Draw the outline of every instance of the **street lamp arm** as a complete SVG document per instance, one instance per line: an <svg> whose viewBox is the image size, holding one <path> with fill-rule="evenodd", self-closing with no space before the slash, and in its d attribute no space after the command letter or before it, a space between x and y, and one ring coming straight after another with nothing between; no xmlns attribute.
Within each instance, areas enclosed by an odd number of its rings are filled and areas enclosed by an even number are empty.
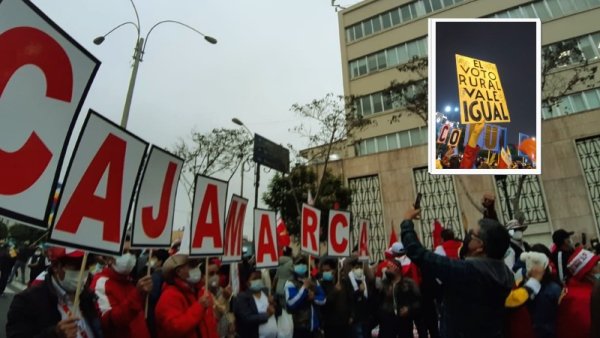
<svg viewBox="0 0 600 338"><path fill-rule="evenodd" d="M147 44L148 39L153 30L158 26L164 23L174 23L185 27L199 34L204 37L205 40L212 44L216 44L217 40L214 38L210 36L204 34L191 26L181 22L174 20L162 20L153 25L150 29L146 35L145 40L145 42L142 51L144 51Z"/></svg>
<svg viewBox="0 0 600 338"><path fill-rule="evenodd" d="M130 2L134 10L136 18L137 24L136 26L138 31L138 38L139 40L141 27L139 16L137 9L133 0L130 0Z"/></svg>
<svg viewBox="0 0 600 338"><path fill-rule="evenodd" d="M101 36L94 39L94 43L98 45L102 43L106 37L116 30L123 26L128 25L132 25L135 27L139 38L140 33L139 28L139 26L135 24L135 23L131 21L127 21L118 25L109 31L105 34Z"/></svg>

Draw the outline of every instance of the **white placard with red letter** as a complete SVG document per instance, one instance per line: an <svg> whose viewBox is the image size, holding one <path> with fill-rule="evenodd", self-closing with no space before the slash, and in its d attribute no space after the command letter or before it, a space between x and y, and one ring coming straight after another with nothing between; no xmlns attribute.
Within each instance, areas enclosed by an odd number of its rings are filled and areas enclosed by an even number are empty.
<svg viewBox="0 0 600 338"><path fill-rule="evenodd" d="M242 250L243 228L248 202L248 200L237 195L232 195L225 226L225 239L224 252L222 258L222 262L236 262L242 260Z"/></svg>
<svg viewBox="0 0 600 338"><path fill-rule="evenodd" d="M358 256L359 260L364 261L369 261L369 247L368 243L369 237L369 227L370 221L363 219L358 220L359 225L358 242Z"/></svg>
<svg viewBox="0 0 600 338"><path fill-rule="evenodd" d="M99 66L100 62L69 36L29 1L13 0L0 1L0 190L0 214L46 229L58 180L70 135L84 100Z"/></svg>
<svg viewBox="0 0 600 338"><path fill-rule="evenodd" d="M267 210L255 209L254 212L254 240L255 246L256 268L270 268L278 266L278 261L276 221L276 212Z"/></svg>
<svg viewBox="0 0 600 338"><path fill-rule="evenodd" d="M155 146L152 146L139 187L133 221L131 246L144 248L155 247L170 247L176 195L178 183L183 164L183 160Z"/></svg>
<svg viewBox="0 0 600 338"><path fill-rule="evenodd" d="M328 238L328 255L335 257L350 257L350 229L351 213L346 211L331 210L329 211Z"/></svg>
<svg viewBox="0 0 600 338"><path fill-rule="evenodd" d="M321 211L305 203L304 203L302 208L301 223L301 250L309 255L318 256L319 252L320 223Z"/></svg>
<svg viewBox="0 0 600 338"><path fill-rule="evenodd" d="M96 113L90 110L84 124L67 171L67 175L58 204L53 226L49 237L51 242L70 247L110 254L119 254L122 250L122 246L137 180L149 144Z"/></svg>
<svg viewBox="0 0 600 338"><path fill-rule="evenodd" d="M197 175L195 181L195 188L192 212L190 237L190 256L219 256L223 254L224 250L224 231L225 211L228 183L224 181L201 175Z"/></svg>

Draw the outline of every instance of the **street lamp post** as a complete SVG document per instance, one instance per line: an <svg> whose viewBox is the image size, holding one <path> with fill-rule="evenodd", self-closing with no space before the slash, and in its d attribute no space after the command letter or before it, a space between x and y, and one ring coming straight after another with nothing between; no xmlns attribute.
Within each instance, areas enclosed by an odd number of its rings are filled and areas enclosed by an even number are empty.
<svg viewBox="0 0 600 338"><path fill-rule="evenodd" d="M137 34L136 44L133 56L134 61L129 85L121 120L121 127L126 128L127 126L130 109L138 71L139 64L143 59L143 55L151 32L158 26L164 23L174 23L185 27L203 36L206 41L212 44L216 44L217 40L210 36L206 35L194 28L184 23L173 20L164 20L158 22L152 26L144 38L141 35L140 21L137 9L133 0L130 1L136 16L136 23L129 21L118 25L102 36L98 37L93 40L94 44L99 45L103 43L106 37L116 30L125 25L131 24L136 28Z"/></svg>
<svg viewBox="0 0 600 338"><path fill-rule="evenodd" d="M260 164L256 163L255 180L255 195L254 208L257 208L258 198L258 191L260 176ZM253 134L250 130L240 119L236 118L232 118L232 122L239 126L243 127L250 137L253 138ZM241 180L241 194L243 197L243 185L244 165L245 161L244 159L242 163Z"/></svg>

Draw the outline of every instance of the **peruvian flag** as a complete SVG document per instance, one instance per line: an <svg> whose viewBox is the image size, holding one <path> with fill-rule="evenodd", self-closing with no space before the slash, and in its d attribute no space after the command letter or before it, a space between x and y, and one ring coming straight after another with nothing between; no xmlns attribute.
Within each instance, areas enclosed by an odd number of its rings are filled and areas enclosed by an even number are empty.
<svg viewBox="0 0 600 338"><path fill-rule="evenodd" d="M438 219L435 219L433 225L432 237L433 241L433 248L435 248L442 244L442 239L441 234L443 230L443 227L441 223Z"/></svg>
<svg viewBox="0 0 600 338"><path fill-rule="evenodd" d="M500 155L498 161L498 169L507 169L511 168L512 164L512 160L510 152L506 150L502 146Z"/></svg>
<svg viewBox="0 0 600 338"><path fill-rule="evenodd" d="M285 224L281 216L281 214L278 210L277 215L277 225L276 229L278 237L278 247L280 255L280 257L283 253L283 247L289 246L291 241L290 242L290 237Z"/></svg>

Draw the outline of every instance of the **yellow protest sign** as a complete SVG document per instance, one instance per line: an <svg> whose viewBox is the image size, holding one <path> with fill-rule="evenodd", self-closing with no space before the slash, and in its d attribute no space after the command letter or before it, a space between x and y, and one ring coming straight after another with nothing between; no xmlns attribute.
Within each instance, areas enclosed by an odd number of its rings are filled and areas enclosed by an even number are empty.
<svg viewBox="0 0 600 338"><path fill-rule="evenodd" d="M461 123L468 124L484 122L505 123L510 122L510 117L503 89L496 65L493 63L456 54L456 62L460 107Z"/></svg>

